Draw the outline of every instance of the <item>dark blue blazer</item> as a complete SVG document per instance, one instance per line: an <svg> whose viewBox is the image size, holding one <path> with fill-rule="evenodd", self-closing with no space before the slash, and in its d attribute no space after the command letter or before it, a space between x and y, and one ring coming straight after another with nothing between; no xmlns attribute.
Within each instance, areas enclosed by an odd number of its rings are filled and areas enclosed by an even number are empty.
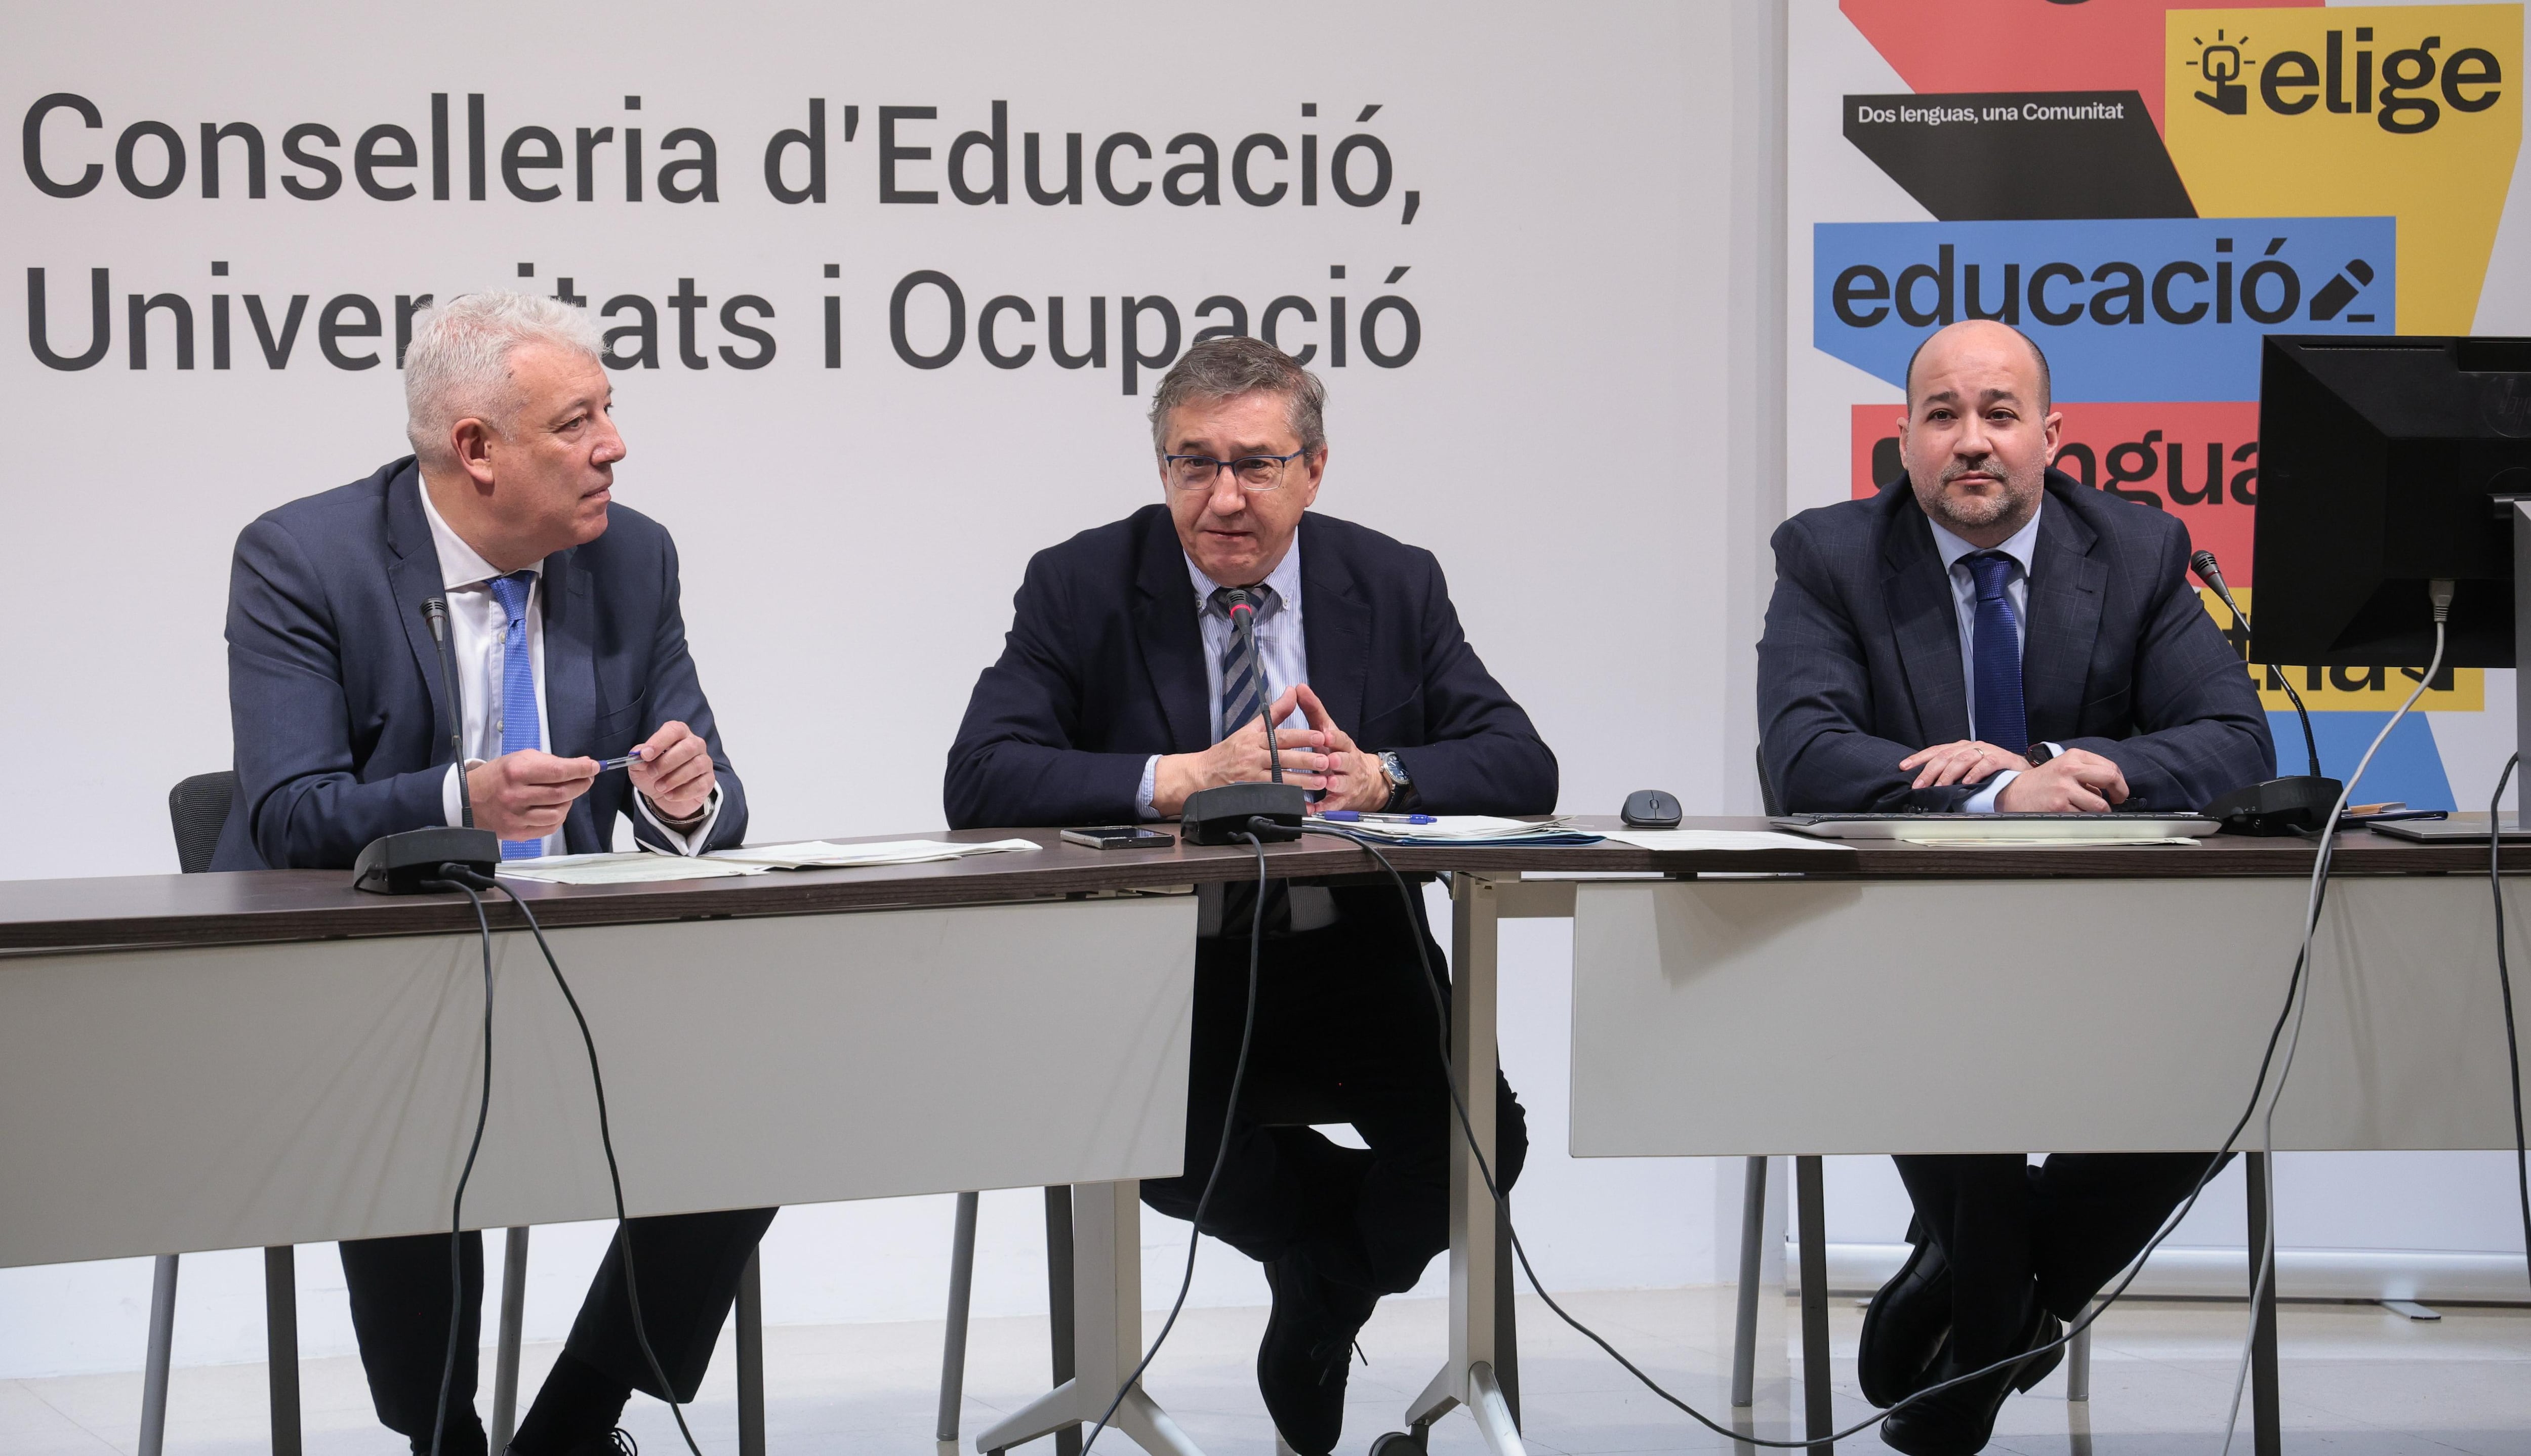
<svg viewBox="0 0 2531 1456"><path fill-rule="evenodd" d="M1953 811L1977 791L1972 785L1915 790L1897 762L1919 748L1970 738L1955 603L1927 520L1904 478L1869 498L1801 512L1774 532L1777 580L1759 649L1758 691L1764 766L1785 812ZM2089 489L2052 468L2028 586L2023 693L2032 739L2091 751L2119 764L2132 793L2161 811L2195 810L2220 794L2275 775L2275 752L2265 714L2242 663L2185 582L2190 543L2183 524L2165 512Z"/></svg>
<svg viewBox="0 0 2531 1456"><path fill-rule="evenodd" d="M953 827L1131 823L1144 764L1149 756L1203 751L1213 743L1198 605L1168 510L1155 504L1035 555L1014 600L1015 619L1000 659L982 674L948 759L943 799ZM1552 812L1559 788L1556 761L1526 714L1485 668L1461 630L1436 559L1429 552L1344 521L1310 512L1300 524L1305 642L1313 688L1337 723L1367 752L1395 751L1413 781L1421 808L1441 812L1509 814Z"/></svg>
<svg viewBox="0 0 2531 1456"><path fill-rule="evenodd" d="M212 868L349 868L364 844L389 833L445 822L442 796L453 722L421 602L443 594L441 569L421 498L417 463L406 456L361 481L289 503L259 517L240 534L234 557L227 627L237 793ZM749 819L743 787L729 765L686 644L675 548L665 529L618 504L602 536L547 558L542 601L546 714L556 756L619 756L668 720L684 721L708 743L723 800L706 848L739 845ZM641 841L666 848L634 806L628 776L605 772L570 810L563 830L572 853L609 848L615 815L629 816Z"/></svg>

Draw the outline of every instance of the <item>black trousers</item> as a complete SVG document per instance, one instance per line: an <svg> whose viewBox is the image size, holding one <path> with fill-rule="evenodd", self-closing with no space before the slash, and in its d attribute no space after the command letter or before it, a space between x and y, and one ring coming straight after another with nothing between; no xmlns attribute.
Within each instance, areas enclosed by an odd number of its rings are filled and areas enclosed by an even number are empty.
<svg viewBox="0 0 2531 1456"><path fill-rule="evenodd" d="M2059 1153L2033 1167L2020 1154L1902 1155L1893 1158L1909 1192L1923 1232L1934 1239L1951 1264L1953 1348L1964 1365L1981 1366L2009 1355L2033 1291L2048 1311L2068 1321L2142 1251L2163 1222L2206 1174L2212 1156L2206 1153Z"/></svg>
<svg viewBox="0 0 2531 1456"><path fill-rule="evenodd" d="M680 1402L694 1398L749 1259L776 1210L755 1209L637 1218L619 1231L590 1288L567 1343L568 1352L635 1389L667 1399L637 1343L623 1270L623 1240L630 1234L645 1332ZM433 1431L447 1348L451 1308L451 1241L445 1233L343 1242L340 1246L355 1331L380 1423L426 1450ZM484 1452L486 1440L473 1406L481 1315L483 1259L479 1232L459 1238L463 1285L456 1365L443 1456Z"/></svg>
<svg viewBox="0 0 2531 1456"><path fill-rule="evenodd" d="M1248 994L1249 945L1245 936L1199 940L1185 1157L1181 1177L1143 1183L1143 1202L1159 1212L1192 1220L1218 1150L1228 1148L1202 1229L1264 1262L1299 1254L1326 1279L1379 1293L1406 1291L1447 1242L1447 1153L1460 1135L1445 1080L1442 1032L1415 948L1420 937L1437 977L1447 965L1418 917L1410 920L1391 887L1337 890L1340 918L1333 925L1265 941L1255 1032L1240 1108L1227 1107ZM1507 1192L1526 1159L1524 1110L1497 1073L1495 1176ZM1352 1124L1369 1148L1341 1148L1297 1120Z"/></svg>

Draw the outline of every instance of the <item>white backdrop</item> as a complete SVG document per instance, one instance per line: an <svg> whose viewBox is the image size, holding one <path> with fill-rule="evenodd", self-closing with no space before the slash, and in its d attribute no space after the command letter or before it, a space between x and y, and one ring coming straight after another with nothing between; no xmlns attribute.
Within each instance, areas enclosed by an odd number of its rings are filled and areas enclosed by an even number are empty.
<svg viewBox="0 0 2531 1456"><path fill-rule="evenodd" d="M364 476L402 451L394 298L508 286L648 298L661 314L660 366L619 371L620 501L659 517L678 536L693 645L763 839L936 827L942 756L1030 552L1156 497L1142 414L1153 372L1123 388L1120 299L1164 296L1186 316L1208 296L1311 299L1320 324L1285 317L1286 344L1319 343L1333 456L1321 507L1435 549L1474 643L1561 756L1566 810L1608 812L1633 787L1670 787L1698 813L1747 806L1748 646L1775 483L1746 473L1751 316L1731 301L1758 264L1729 231L1753 124L1723 57L1764 40L1724 4L1283 6L1269 16L1153 4L721 7L614 6L598 19L466 2L416 12L301 5L21 7L0 69L15 117L61 91L92 103L101 126L59 104L36 127L46 179L99 178L84 196L48 196L21 165L0 182L9 320L0 376L18 446L4 469L18 560L0 580L13 708L0 727L29 833L0 843L0 876L170 871L165 790L229 758L221 619L234 533L270 505ZM1714 1187L1705 1164L1578 1163L1562 1155L1566 938L1558 925L1506 931L1505 1057L1539 1136L1521 1204L1534 1251L1567 1288L1711 1279ZM1307 135L1323 171L1346 137L1376 137L1394 168L1382 201L1246 204L1224 175L1218 204L1110 203L1088 176L1078 206L1029 200L1023 136L1033 131L1059 176L1065 133L1083 134L1086 173L1109 135L1212 138L1226 171L1239 138L1269 132L1293 156L1257 155L1256 183L1300 183ZM765 1246L768 1315L782 1320L937 1317L947 1260L943 1199L786 1211ZM0 1375L138 1365L148 1270L139 1261L0 1272ZM259 1359L262 1324L252 1254L188 1260L178 1358ZM890 292L924 268L957 280L969 311L965 350L943 368L912 368L890 344ZM1034 1193L987 1200L978 1313L1042 1308ZM593 1228L539 1234L531 1333L559 1336L598 1246ZM946 151L1007 101L1009 203L961 204L942 179ZM778 130L809 127L811 98L824 100L826 200L785 204L767 195L763 149ZM109 268L111 341L91 368L47 367L28 343L25 278L43 269L46 347L74 358L89 346L88 270ZM1032 361L1005 371L982 359L973 315L1001 293L1033 300ZM681 127L714 139L718 201L662 200L663 140ZM309 1351L349 1349L331 1251L302 1251ZM384 349L388 364L351 371L327 362L317 332L331 299L376 300L387 337L334 341L347 356ZM1107 365L1062 370L1045 358L1046 300L1057 296L1076 351L1092 297L1106 301ZM1411 362L1377 367L1358 323L1380 295L1410 302L1422 334ZM551 129L566 166L519 175L561 196L522 201L503 179L504 140L527 126ZM249 197L246 142L224 142L219 196L203 196L201 126L246 122L266 143L266 196ZM405 200L366 196L351 163L365 132L392 125L412 135L417 166L370 172ZM129 298L180 295L194 314L194 368L179 369L172 308L152 311L145 369L132 366ZM766 367L729 367L721 308L746 294L771 308L740 317L779 341ZM897 126L899 188L940 192L936 205L880 202L880 107L935 107ZM1254 1266L1216 1248L1198 1282L1206 1302L1264 1303ZM329 127L340 191L307 201L319 170L283 158L286 133ZM260 299L276 332L295 294L310 300L286 368L270 368L245 299ZM683 366L668 300L685 277L712 303L695 315L705 368ZM468 95L484 96L487 199L468 200ZM431 95L449 96L449 200L432 198ZM910 348L937 352L948 324L935 288L910 308ZM645 129L645 199L624 197L623 129ZM1114 183L1159 182L1196 149L1146 163L1123 151ZM1151 1218L1153 1288L1183 1234ZM1337 297L1355 327L1335 368L1324 329ZM590 201L578 201L577 132L595 129ZM213 367L212 322L228 295L231 368ZM169 132L189 164L168 196L144 197L166 175ZM823 310L835 299L840 367L825 367ZM1372 192L1372 148L1355 146L1349 186ZM1393 313L1373 342L1402 350Z"/></svg>

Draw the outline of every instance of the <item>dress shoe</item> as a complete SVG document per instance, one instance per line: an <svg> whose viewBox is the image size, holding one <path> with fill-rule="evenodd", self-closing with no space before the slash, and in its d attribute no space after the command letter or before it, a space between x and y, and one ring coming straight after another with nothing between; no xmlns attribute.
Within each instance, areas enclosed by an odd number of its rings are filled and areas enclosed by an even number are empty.
<svg viewBox="0 0 2531 1456"><path fill-rule="evenodd" d="M2015 1346L2025 1352L2022 1359L1984 1377L1927 1395L1895 1411L1882 1424L1883 1442L1909 1456L1973 1456L1987 1445L2002 1401L2012 1392L2032 1389L2062 1361L2061 1322L2034 1298ZM1945 1338L1941 1355L1921 1384L1932 1387L1978 1368L1960 1363L1951 1341Z"/></svg>
<svg viewBox="0 0 2531 1456"><path fill-rule="evenodd" d="M1272 1293L1272 1312L1258 1356L1258 1381L1268 1412L1285 1443L1300 1456L1328 1456L1340 1434L1349 1364L1356 1335L1375 1308L1378 1294L1325 1280L1300 1255L1291 1255L1264 1265Z"/></svg>
<svg viewBox="0 0 2531 1456"><path fill-rule="evenodd" d="M1862 1394L1876 1407L1886 1408L1922 1388L1950 1325L1951 1277L1947 1261L1938 1244L1911 1224L1911 1250L1900 1269L1872 1299L1863 1319L1857 1367Z"/></svg>
<svg viewBox="0 0 2531 1456"><path fill-rule="evenodd" d="M587 1438L567 1448L562 1456L639 1456L638 1445L630 1433L618 1428ZM505 1456L521 1456L514 1446L505 1450Z"/></svg>

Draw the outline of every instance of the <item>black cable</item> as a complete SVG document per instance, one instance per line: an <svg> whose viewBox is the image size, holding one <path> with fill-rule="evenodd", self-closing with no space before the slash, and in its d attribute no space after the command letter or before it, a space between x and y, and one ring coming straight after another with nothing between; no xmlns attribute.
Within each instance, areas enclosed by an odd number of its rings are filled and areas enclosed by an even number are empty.
<svg viewBox="0 0 2531 1456"><path fill-rule="evenodd" d="M1242 832L1232 837L1247 840L1258 859L1258 900L1251 914L1248 994L1239 1050L1222 1121L1214 1162L1199 1199L1192 1223L1186 1266L1179 1291L1162 1328L1132 1372L1128 1375L1081 1447L1081 1456L1087 1456L1129 1393L1141 1379L1172 1330L1190 1291L1206 1212L1226 1158L1231 1130L1247 1069L1259 994L1262 934L1267 880L1267 856L1258 834Z"/></svg>
<svg viewBox="0 0 2531 1456"><path fill-rule="evenodd" d="M478 1120L452 1203L450 1247L452 1289L447 1344L430 1446L431 1456L439 1456L459 1351L463 1310L462 1203L486 1128L491 1080L493 980L490 932L483 903L472 888L452 881L445 885L466 894L478 917L483 966L482 1078Z"/></svg>
<svg viewBox="0 0 2531 1456"><path fill-rule="evenodd" d="M630 1228L611 1131L598 1057L589 1024L532 910L510 885L451 865L442 869L462 887L469 882L495 889L507 896L526 920L549 969L576 1021L587 1054L618 1225L617 1236L636 1341L693 1456L702 1454L683 1417L682 1408L647 1335L638 1291Z"/></svg>
<svg viewBox="0 0 2531 1456"><path fill-rule="evenodd" d="M2224 1162L2256 1110L2305 971L2305 956L2298 952L2283 1007L2274 1024L2248 1104L2185 1201L2133 1261L2123 1279L2053 1341L1916 1392L1856 1425L1817 1438L1790 1441L1763 1438L1721 1426L1660 1385L1603 1337L1564 1310L1545 1288L1506 1210L1490 1162L1477 1142L1453 1072L1448 1045L1448 1011L1432 968L1425 934L1414 934L1419 961L1438 1017L1442 1066L1454 1111L1485 1185L1497 1209L1522 1271L1540 1298L1564 1323L1593 1342L1649 1390L1714 1432L1742 1444L1783 1449L1803 1449L1852 1437L1918 1400L1991 1374L2065 1345L2091 1326L2138 1278L2151 1255L2182 1224ZM1347 840L1371 854L1393 880L1412 924L1416 921L1414 899L1403 876L1373 840L1352 833L1312 825L1305 831ZM2312 915L2315 921L2327 894L2327 848L2322 847L2320 880Z"/></svg>
<svg viewBox="0 0 2531 1456"><path fill-rule="evenodd" d="M2516 1137L2517 1182L2524 1230L2526 1270L2531 1272L2531 1156L2526 1156L2524 1106L2521 1094L2521 1067L2505 939L2505 917L2500 876L2502 833L2500 810L2506 783L2519 763L2519 753L2510 756L2500 775L2490 806L2490 879L2495 911L2497 960L2507 1039L2511 1106Z"/></svg>

